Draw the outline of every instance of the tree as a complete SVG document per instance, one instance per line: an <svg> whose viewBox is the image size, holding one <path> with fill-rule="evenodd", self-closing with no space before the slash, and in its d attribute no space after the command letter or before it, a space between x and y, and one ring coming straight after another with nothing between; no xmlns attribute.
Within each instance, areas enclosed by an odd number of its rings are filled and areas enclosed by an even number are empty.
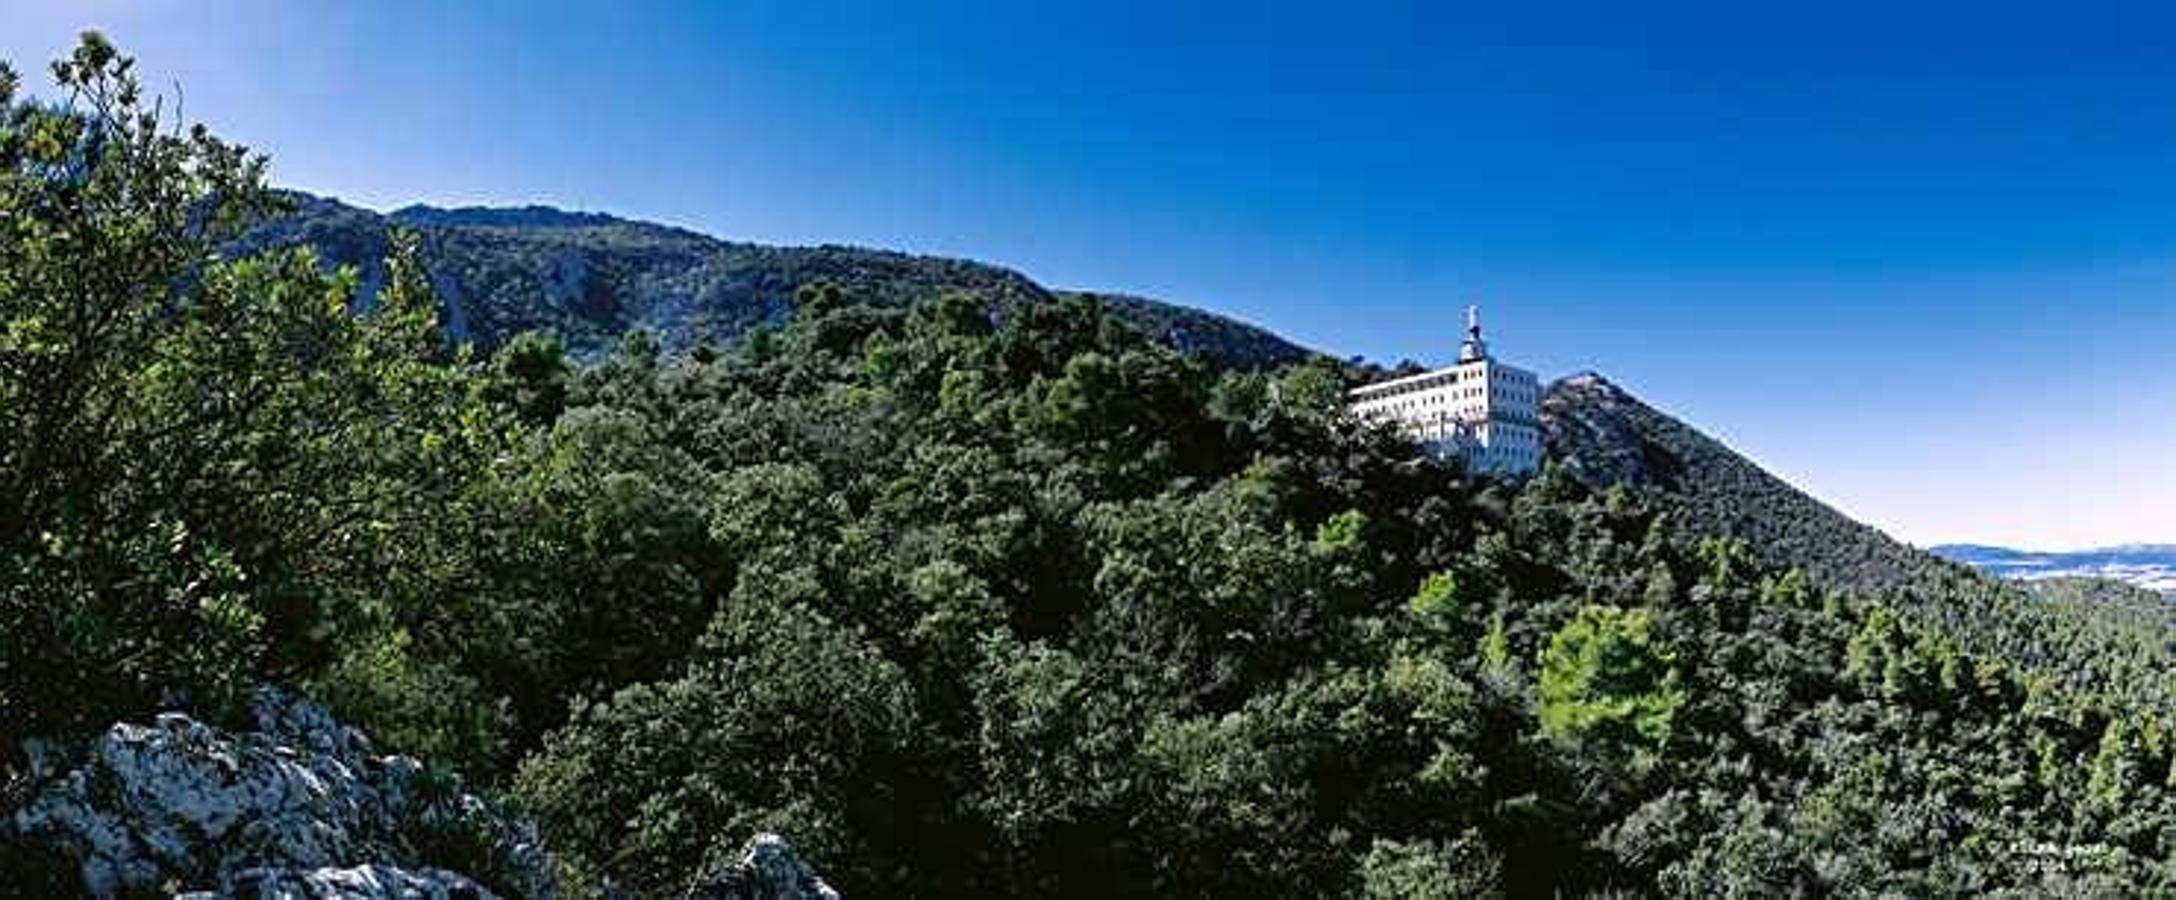
<svg viewBox="0 0 2176 900"><path fill-rule="evenodd" d="M790 831L798 848L844 887L878 893L905 858L901 849L912 815L898 806L897 779L915 754L917 717L902 674L863 639L811 609L776 605L753 588L720 613L703 638L700 658L683 678L624 689L604 702L584 704L520 771L516 792L540 816L548 836L578 871L608 871L639 891L672 890L696 862L734 852L749 833Z"/></svg>
<svg viewBox="0 0 2176 900"><path fill-rule="evenodd" d="M1542 656L1539 686L1541 734L1559 741L1590 740L1637 771L1653 766L1672 735L1676 716L1687 700L1671 652L1651 640L1648 611L1638 608L1627 610L1601 605L1582 606L1577 615L1551 638Z"/></svg>
<svg viewBox="0 0 2176 900"><path fill-rule="evenodd" d="M1377 839L1363 860L1363 897L1367 900L1447 900L1501 896L1500 862L1477 835L1465 834L1452 841L1397 842Z"/></svg>
<svg viewBox="0 0 2176 900"><path fill-rule="evenodd" d="M301 677L323 666L342 627L359 620L360 588L414 517L472 467L461 422L466 390L432 323L435 306L409 241L396 242L389 280L371 314L357 317L354 274L323 272L306 249L233 259L221 251L245 224L278 205L262 182L265 161L198 128L171 126L137 86L132 62L93 32L53 70L65 97L57 107L15 103L8 77L0 142L0 465L0 656L0 746L27 734L80 729L165 695L217 710L262 677Z"/></svg>

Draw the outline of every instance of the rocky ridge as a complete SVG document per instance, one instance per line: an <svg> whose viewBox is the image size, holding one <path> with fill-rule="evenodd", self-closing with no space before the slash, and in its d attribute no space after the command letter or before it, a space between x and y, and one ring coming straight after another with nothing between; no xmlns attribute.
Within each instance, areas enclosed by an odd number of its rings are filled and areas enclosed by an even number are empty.
<svg viewBox="0 0 2176 900"><path fill-rule="evenodd" d="M328 264L354 266L366 297L383 283L392 229L413 229L421 239L421 256L442 305L440 320L449 336L487 352L525 329L556 333L578 359L597 359L630 329L648 329L668 350L732 341L760 323L778 320L791 309L796 288L815 282L835 283L863 302L894 309L947 292L965 292L992 302L1051 303L1067 296L1093 296L1117 316L1165 344L1229 367L1258 369L1311 359L1315 353L1256 326L1200 309L1141 297L1054 291L1007 267L966 260L841 245L775 246L717 239L690 230L596 213L570 212L543 207L445 209L417 204L384 214L321 197L290 191L291 212L259 225L232 249L240 252L308 245Z"/></svg>

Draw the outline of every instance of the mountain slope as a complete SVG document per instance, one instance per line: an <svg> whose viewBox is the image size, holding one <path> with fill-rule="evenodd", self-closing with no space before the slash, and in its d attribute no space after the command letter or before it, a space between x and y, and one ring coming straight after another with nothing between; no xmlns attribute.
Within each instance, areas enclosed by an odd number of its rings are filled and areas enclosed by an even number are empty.
<svg viewBox="0 0 2176 900"><path fill-rule="evenodd" d="M2094 575L2109 567L2171 565L2176 548L2145 546L2115 548L2071 555L2025 554L2000 548L1954 545L1923 550L1904 544L1810 496L1704 433L1650 406L1599 375L1588 373L1563 379L1550 386L1543 404L1544 428L1551 455L1576 478L1595 489L1619 484L1664 500L1685 535L1725 534L1742 539L1765 564L1798 567L1836 587L1879 593L1912 590L1937 592L2008 587L1982 575L1979 569L2005 576L2043 567L2048 576Z"/></svg>
<svg viewBox="0 0 2176 900"><path fill-rule="evenodd" d="M687 230L593 213L568 212L545 207L446 209L416 204L384 215L321 197L293 193L295 211L257 229L242 242L243 249L302 244L314 245L329 263L356 266L368 290L381 281L392 226L413 227L421 236L426 265L445 306L441 320L451 335L488 350L524 329L556 331L578 357L595 356L632 327L655 331L669 348L730 341L756 323L778 318L789 308L796 288L815 281L834 281L868 302L895 307L950 290L972 293L992 302L1047 302L1061 295L1011 270L976 262L846 246L782 247L719 240ZM1308 358L1311 352L1264 330L1205 311L1138 297L1094 294L1143 331L1176 347L1240 368L1267 367Z"/></svg>
<svg viewBox="0 0 2176 900"><path fill-rule="evenodd" d="M1542 405L1545 436L1552 459L1574 477L1594 489L1622 486L1659 505L1680 539L1719 534L1742 539L1755 558L1766 565L1800 568L1821 585L1866 596L1930 625L1967 648L2011 661L2087 695L2114 696L2131 703L2176 703L2176 688L2161 674L2172 665L2170 635L2176 633L2176 607L2150 592L2103 580L2066 578L2028 584L2002 581L1972 567L1904 544L1829 507L1692 427L1649 406L1599 375L1583 374L1552 384Z"/></svg>
<svg viewBox="0 0 2176 900"><path fill-rule="evenodd" d="M1835 586L1868 589L1891 587L1923 577L1930 564L1939 569L1948 565L1845 515L1774 476L1720 442L1651 407L1597 374L1584 374L1560 380L1550 387L1543 402L1544 435L1552 455L1575 477L1594 488L1621 484L1669 499L1679 527L1695 533L1721 533L1744 539L1767 564L1802 567Z"/></svg>

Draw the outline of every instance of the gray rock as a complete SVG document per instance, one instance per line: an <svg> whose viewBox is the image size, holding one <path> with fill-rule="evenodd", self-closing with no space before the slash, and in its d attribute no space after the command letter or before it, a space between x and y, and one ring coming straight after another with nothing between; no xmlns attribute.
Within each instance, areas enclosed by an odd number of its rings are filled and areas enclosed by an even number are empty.
<svg viewBox="0 0 2176 900"><path fill-rule="evenodd" d="M551 867L532 826L500 815L448 775L432 773L412 758L375 755L367 736L334 720L323 708L269 688L253 697L250 732L228 733L179 714L161 714L150 725L118 724L96 739L74 768L65 770L49 748L38 755L28 802L0 823L0 848L33 846L78 861L82 888L97 896L136 895L175 887L237 897L495 897L471 876L430 868L430 864L457 864L506 894L545 899L558 895Z"/></svg>
<svg viewBox="0 0 2176 900"><path fill-rule="evenodd" d="M839 893L822 881L810 867L796 855L786 840L779 835L766 833L749 840L737 861L702 874L688 893L689 900L839 900Z"/></svg>
<svg viewBox="0 0 2176 900"><path fill-rule="evenodd" d="M382 865L367 865L344 868L330 868L302 871L279 869L250 869L236 873L218 890L178 895L177 900L357 900L484 900L497 895L463 875L438 869L408 870Z"/></svg>

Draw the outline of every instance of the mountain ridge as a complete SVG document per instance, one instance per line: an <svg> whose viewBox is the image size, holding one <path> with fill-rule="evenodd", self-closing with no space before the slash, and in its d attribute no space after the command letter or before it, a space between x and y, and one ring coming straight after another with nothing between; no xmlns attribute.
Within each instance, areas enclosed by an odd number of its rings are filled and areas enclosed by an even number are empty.
<svg viewBox="0 0 2176 900"><path fill-rule="evenodd" d="M631 221L608 213L565 210L547 205L529 204L508 207L481 205L467 205L456 207L441 207L424 203L413 203L382 214L391 220L411 225L434 225L468 227L591 227Z"/></svg>
<svg viewBox="0 0 2176 900"><path fill-rule="evenodd" d="M383 278L382 261L393 226L417 229L449 334L487 351L523 329L556 331L578 358L596 358L627 330L646 327L671 349L733 339L759 322L774 321L791 308L793 290L811 281L832 281L879 305L899 305L952 289L1000 302L1095 301L1160 342L1234 368L1270 368L1324 355L1231 316L1122 292L1050 288L1013 269L977 261L839 244L776 246L720 239L678 226L542 205L441 207L418 202L383 214L318 195L291 193L297 209L245 238L245 248L309 243L330 263L356 266L368 293ZM1981 575L1971 560L1907 545L1806 493L1720 441L1648 405L1598 372L1582 371L1551 383L1543 400L1544 437L1556 462L1591 487L1625 486L1668 500L1680 539L1719 533L1744 540L1764 564L1802 568L1826 583L1846 590L1950 590Z"/></svg>
<svg viewBox="0 0 2176 900"><path fill-rule="evenodd" d="M1155 339L1230 367L1260 369L1317 357L1319 353L1238 319L1191 306L1125 294L1050 289L1014 269L973 260L840 244L780 246L718 238L678 226L540 205L440 207L417 202L384 214L325 196L289 190L292 210L257 226L236 245L241 252L302 244L314 247L326 263L356 267L367 297L381 282L393 227L414 228L421 236L423 261L443 304L442 322L453 340L471 342L486 352L523 330L552 330L580 359L600 356L624 331L647 328L670 350L733 339L760 322L775 321L791 308L794 290L810 282L833 281L864 301L895 308L938 293L961 290L992 302L1050 303L1068 297L1094 297Z"/></svg>
<svg viewBox="0 0 2176 900"><path fill-rule="evenodd" d="M1654 408L1600 374L1584 372L1557 380L1546 389L1542 406L1545 439L1552 455L1573 477L1596 489L1622 486L1670 499L1681 532L1726 534L1746 541L1767 564L1801 567L1841 588L1874 588L1904 580L1926 560L1925 555L1807 493L1713 437Z"/></svg>
<svg viewBox="0 0 2176 900"><path fill-rule="evenodd" d="M2022 581L2038 581L2061 578L2104 578L2168 594L2176 594L2176 544L2133 543L2071 551L2036 551L1981 544L1944 544L1928 548L1931 554L1969 565L2003 578Z"/></svg>
<svg viewBox="0 0 2176 900"><path fill-rule="evenodd" d="M2004 579L1982 568L1909 545L1822 502L1689 425L1649 406L1605 378L1587 373L1552 383L1543 405L1544 432L1555 464L1592 489L1630 491L1662 511L1669 537L1680 543L1718 536L1737 540L1759 565L1801 571L1818 586L1868 597L1886 608L1936 630L1964 648L2009 662L2089 696L2140 690L2155 703L2176 702L2176 686L2141 677L2136 660L2158 658L2176 627L2176 607L2164 594L2092 573L2096 577L2049 577L2028 581Z"/></svg>
<svg viewBox="0 0 2176 900"><path fill-rule="evenodd" d="M2148 553L2176 553L2176 543L2136 542L2089 546L2072 550L2028 549L2004 545L1968 542L1946 542L1932 545L1927 548L1930 552L1953 551L1963 553L1992 553L2026 555L2062 555Z"/></svg>

